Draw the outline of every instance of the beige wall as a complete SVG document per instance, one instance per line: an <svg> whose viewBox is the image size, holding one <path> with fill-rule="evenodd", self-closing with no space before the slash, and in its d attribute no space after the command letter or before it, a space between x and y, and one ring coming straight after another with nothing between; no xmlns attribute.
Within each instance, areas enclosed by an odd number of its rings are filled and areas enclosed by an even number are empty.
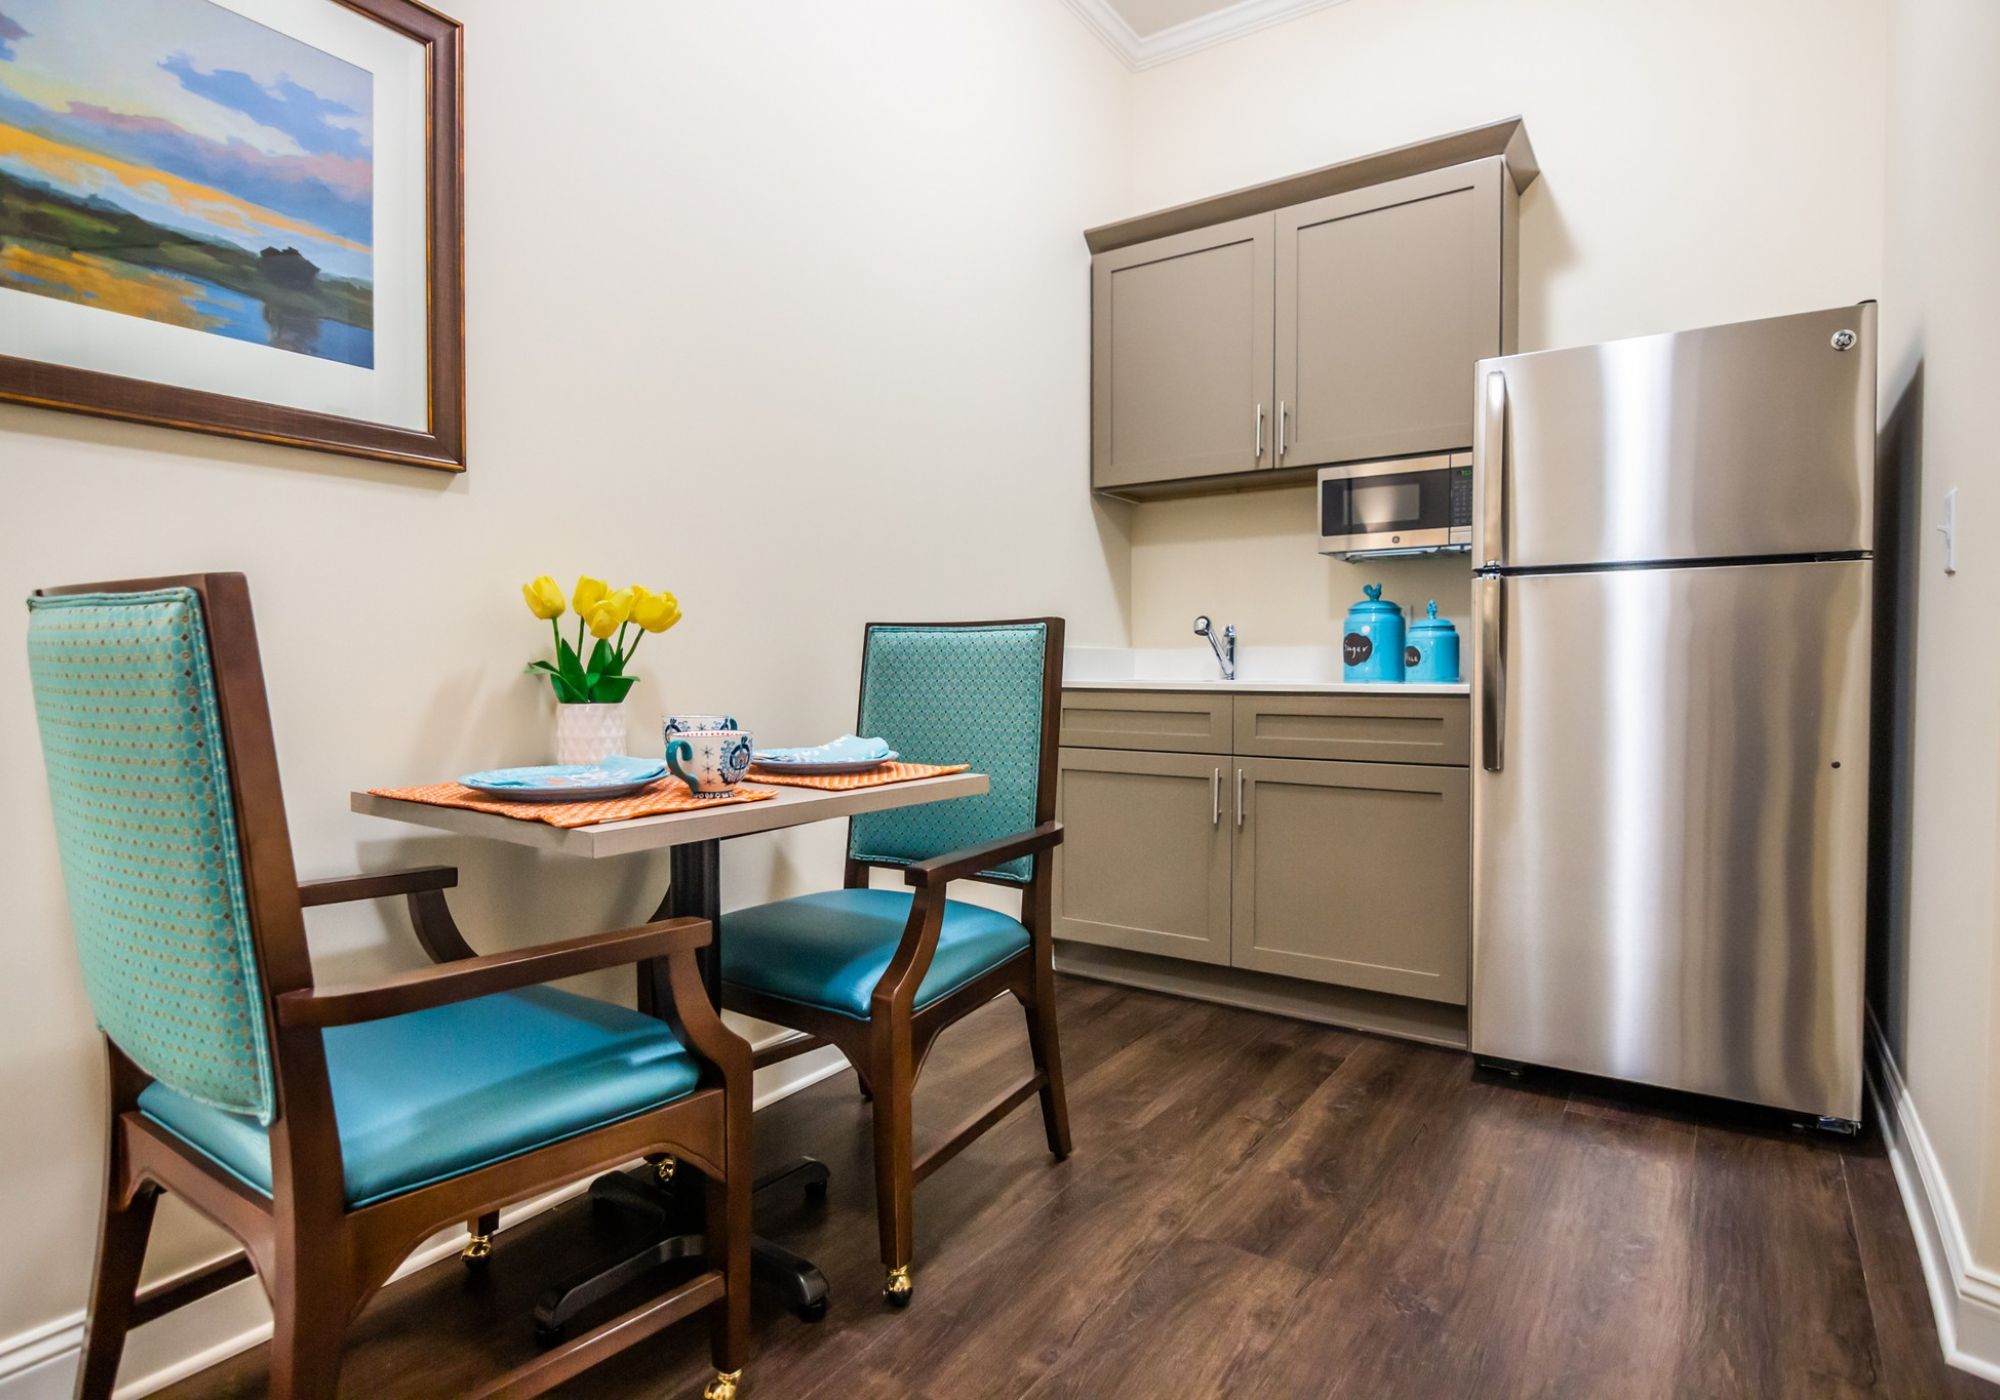
<svg viewBox="0 0 2000 1400"><path fill-rule="evenodd" d="M298 865L307 877L435 859L465 867L464 921L483 946L614 926L650 911L665 870L641 859L599 868L443 840L347 813L349 788L544 757L552 702L520 669L545 639L519 603L520 580L596 570L679 592L688 620L644 647L633 737L643 745L661 708L733 708L770 741L815 741L851 724L860 627L866 619L1064 613L1078 642L1121 645L1127 561L1118 514L1100 514L1087 495L1087 255L1077 231L1123 212L1127 74L1061 6L1012 0L873 0L836 6L600 0L585 8L527 0L446 0L467 26L471 473L463 478L0 407L0 597L18 599L38 584L200 569L244 569L254 585ZM20 787L0 816L8 908L7 971L0 981L0 1260L0 1342L82 1306L101 1159L100 1064L67 933L16 612L0 657L0 766ZM837 831L733 844L724 871L732 904L837 879ZM411 964L418 957L397 916L325 910L310 921L323 972ZM169 1220L161 1257L185 1263L215 1237Z"/></svg>
<svg viewBox="0 0 2000 1400"><path fill-rule="evenodd" d="M1880 294L1886 0L1675 0L1351 0L1138 75L1134 81L1132 202L1127 213L1150 209L1514 114L1524 115L1545 175L1520 201L1521 350L1532 350L1801 310ZM1380 578L1397 602L1440 596L1442 610L1463 615L1470 590L1464 575L1428 562L1348 566L1317 555L1309 490L1139 506L1133 520L1133 633L1136 646L1179 645L1197 611L1236 622L1246 643L1333 644L1337 623L1366 580ZM1211 549L1193 543L1203 529L1217 537Z"/></svg>
<svg viewBox="0 0 2000 1400"><path fill-rule="evenodd" d="M1905 613L1914 617L1915 666L1904 697L1915 738L1909 753L1907 883L1897 890L1887 973L1877 1006L1972 1247L1973 1260L1990 1271L2000 1266L2000 1084L1995 1038L2000 1029L2000 902L1996 902L1996 851L2000 849L2000 655L1990 644L2000 600L2000 478L1994 464L1995 384L2000 382L2000 262L1994 255L1994 229L2000 226L2000 85L2000 10L1984 0L1896 0L1884 297L1884 409L1892 460L1914 476L1906 535L1917 550L1905 583ZM1944 491L1959 490L1957 573L1946 575L1938 524Z"/></svg>

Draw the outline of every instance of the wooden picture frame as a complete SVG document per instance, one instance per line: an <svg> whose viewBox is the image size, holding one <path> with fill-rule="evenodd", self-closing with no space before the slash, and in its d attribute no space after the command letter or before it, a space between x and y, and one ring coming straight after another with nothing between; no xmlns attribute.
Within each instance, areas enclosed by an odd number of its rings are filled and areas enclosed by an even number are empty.
<svg viewBox="0 0 2000 1400"><path fill-rule="evenodd" d="M451 471L465 470L466 433L464 332L462 26L415 0L323 0L356 13L424 47L424 170L425 386L429 421L421 430L0 353L0 401Z"/></svg>

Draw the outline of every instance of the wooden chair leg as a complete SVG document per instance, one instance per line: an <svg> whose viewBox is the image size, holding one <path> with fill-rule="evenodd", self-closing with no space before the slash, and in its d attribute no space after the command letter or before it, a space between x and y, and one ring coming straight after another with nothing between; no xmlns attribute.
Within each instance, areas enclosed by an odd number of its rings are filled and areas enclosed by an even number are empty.
<svg viewBox="0 0 2000 1400"><path fill-rule="evenodd" d="M874 1160L881 1256L886 1271L884 1299L897 1307L907 1306L913 1293L910 1269L913 1253L913 1109L909 1066L904 1066L900 1075L889 1061L893 1052L885 1052L872 1068Z"/></svg>
<svg viewBox="0 0 2000 1400"><path fill-rule="evenodd" d="M1039 1097L1049 1151L1059 1160L1065 1159L1073 1150L1060 1055L1052 967L1042 961L1035 970L1033 992L1025 1009L1033 1065L1046 1076Z"/></svg>
<svg viewBox="0 0 2000 1400"><path fill-rule="evenodd" d="M135 1300L158 1195L153 1187L142 1188L129 1205L121 1207L116 1200L117 1189L107 1172L106 1202L100 1228L100 1242L86 1316L82 1366L76 1391L79 1400L107 1400L112 1395Z"/></svg>
<svg viewBox="0 0 2000 1400"><path fill-rule="evenodd" d="M468 1224L469 1239L461 1251L461 1260L468 1270L478 1272L484 1269L490 1261L493 1245L493 1237L497 1230L500 1214L496 1211L483 1214Z"/></svg>
<svg viewBox="0 0 2000 1400"><path fill-rule="evenodd" d="M297 1251L282 1252L272 1293L274 1323L269 1372L269 1400L333 1400L337 1391L342 1347L353 1302L338 1264L329 1258L301 1258Z"/></svg>
<svg viewBox="0 0 2000 1400"><path fill-rule="evenodd" d="M707 1238L726 1240L723 1262L726 1294L710 1313L711 1356L717 1374L704 1390L704 1400L735 1400L749 1348L751 1278L752 1188L747 1149L740 1158L732 1154L725 1180L708 1180L705 1195Z"/></svg>

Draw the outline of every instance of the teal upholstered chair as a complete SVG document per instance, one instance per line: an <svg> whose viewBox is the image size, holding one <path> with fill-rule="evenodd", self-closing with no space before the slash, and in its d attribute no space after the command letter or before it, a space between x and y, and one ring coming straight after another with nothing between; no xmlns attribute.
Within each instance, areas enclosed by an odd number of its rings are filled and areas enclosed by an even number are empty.
<svg viewBox="0 0 2000 1400"><path fill-rule="evenodd" d="M727 914L723 956L724 1005L808 1033L810 1039L778 1046L770 1059L829 1042L844 1052L873 1101L875 1170L886 1298L900 1307L911 1299L913 1186L1030 1097L1039 1094L1049 1149L1059 1159L1069 1154L1070 1137L1058 1045L1052 969L1052 859L1062 828L1053 821L1063 638L1061 618L951 625L873 624L865 632L858 734L883 737L909 762L967 763L992 779L983 796L857 816L850 823L845 887ZM921 1158L912 1158L913 1084L936 1037L945 1027L1007 992L1025 1008L1034 1072ZM1021 891L1020 918L945 897L948 884L972 879ZM875 867L901 871L906 890L868 888Z"/></svg>
<svg viewBox="0 0 2000 1400"><path fill-rule="evenodd" d="M701 920L678 920L482 957L466 946L443 903L456 872L442 868L300 884L295 876L247 588L238 574L52 589L29 600L29 658L58 842L85 986L110 1062L110 1146L98 1258L88 1306L80 1396L109 1397L128 1329L255 1272L273 1301L270 1393L283 1398L334 1395L343 1335L353 1315L417 1243L457 1221L489 1233L500 1207L650 1153L671 1153L706 1173L713 1268L509 1373L506 1394L535 1394L682 1316L708 1309L718 1376L711 1395L731 1396L748 1337L750 1056L704 996L694 958L710 931ZM402 894L434 966L357 985L316 986L303 929L304 907ZM137 1286L157 1198L176 1193L243 1243L244 1252L167 1286ZM586 971L638 962L651 970L663 1020L539 985Z"/></svg>

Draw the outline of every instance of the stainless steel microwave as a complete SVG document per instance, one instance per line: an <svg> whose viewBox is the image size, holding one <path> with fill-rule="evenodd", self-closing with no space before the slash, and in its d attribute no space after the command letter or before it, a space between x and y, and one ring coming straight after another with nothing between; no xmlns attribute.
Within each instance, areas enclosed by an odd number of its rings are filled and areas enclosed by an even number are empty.
<svg viewBox="0 0 2000 1400"><path fill-rule="evenodd" d="M1471 453L1461 452L1423 457L1328 466L1318 472L1319 552L1354 557L1470 550L1471 543L1473 474Z"/></svg>

